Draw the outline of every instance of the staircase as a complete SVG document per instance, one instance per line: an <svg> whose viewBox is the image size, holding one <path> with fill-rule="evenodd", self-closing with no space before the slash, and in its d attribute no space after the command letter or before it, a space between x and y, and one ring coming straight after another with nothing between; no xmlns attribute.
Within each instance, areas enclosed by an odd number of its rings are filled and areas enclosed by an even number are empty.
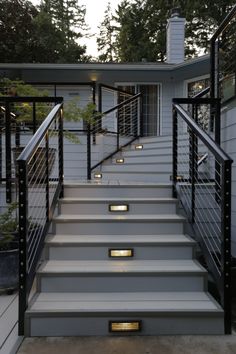
<svg viewBox="0 0 236 354"><path fill-rule="evenodd" d="M40 266L37 273L37 289L26 313L26 336L64 336L109 335L224 334L224 312L207 291L208 272L195 260L196 242L185 233L185 219L177 213L178 209L177 200L172 198L172 186L170 182L171 168L171 139L167 137L143 138L103 165L101 171L102 179L88 183L71 183L65 185L64 198L59 201L59 215L54 218L53 233L46 238L45 259ZM115 159L125 159L123 164Z"/></svg>

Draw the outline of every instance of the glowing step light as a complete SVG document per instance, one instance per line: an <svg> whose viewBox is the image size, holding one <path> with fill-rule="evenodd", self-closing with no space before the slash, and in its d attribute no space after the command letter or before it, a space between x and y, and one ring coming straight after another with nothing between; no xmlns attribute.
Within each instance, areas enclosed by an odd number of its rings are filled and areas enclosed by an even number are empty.
<svg viewBox="0 0 236 354"><path fill-rule="evenodd" d="M94 178L97 179L101 179L102 177L102 173L96 172L94 174Z"/></svg>
<svg viewBox="0 0 236 354"><path fill-rule="evenodd" d="M185 178L184 177L183 175L180 175L176 176L176 178L177 181L181 181ZM171 175L170 178L171 181L173 181L173 175Z"/></svg>
<svg viewBox="0 0 236 354"><path fill-rule="evenodd" d="M116 158L116 163L121 164L125 163L124 162L124 158L118 158L117 160Z"/></svg>
<svg viewBox="0 0 236 354"><path fill-rule="evenodd" d="M118 205L109 205L109 211L112 212L128 212L129 210L129 205L125 204L122 204Z"/></svg>
<svg viewBox="0 0 236 354"><path fill-rule="evenodd" d="M141 330L141 321L124 321L126 322L120 321L115 321L117 322L110 321L109 324L109 331L112 332L140 332Z"/></svg>
<svg viewBox="0 0 236 354"><path fill-rule="evenodd" d="M135 150L142 150L143 149L143 145L142 144L138 144L136 145L135 146Z"/></svg>
<svg viewBox="0 0 236 354"><path fill-rule="evenodd" d="M122 258L133 257L134 253L133 249L109 249L109 257L112 258Z"/></svg>

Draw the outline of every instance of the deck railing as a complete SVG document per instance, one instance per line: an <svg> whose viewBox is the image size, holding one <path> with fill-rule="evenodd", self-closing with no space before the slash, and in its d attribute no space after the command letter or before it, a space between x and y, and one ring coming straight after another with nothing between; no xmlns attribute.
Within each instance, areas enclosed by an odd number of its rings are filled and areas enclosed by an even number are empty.
<svg viewBox="0 0 236 354"><path fill-rule="evenodd" d="M236 96L236 47L236 5L235 5L212 37L210 45L211 47L211 98L222 98L222 101L228 101Z"/></svg>
<svg viewBox="0 0 236 354"><path fill-rule="evenodd" d="M231 333L231 274L230 270L231 264L231 167L232 161L229 157L197 123L195 119L180 105L183 104L197 104L198 100L207 100L205 99L186 99L173 99L173 196L178 197L187 216L189 222L200 245L206 260L207 266L214 278L218 289L219 300L224 310L225 318L225 333ZM187 125L187 139L183 141L182 130L183 123ZM207 158L199 165L199 157L206 155L207 152ZM218 105L217 100L215 100L215 105ZM214 104L214 99L210 101Z"/></svg>
<svg viewBox="0 0 236 354"><path fill-rule="evenodd" d="M43 247L45 237L48 231L55 207L59 196L63 196L63 116L63 104L59 103L53 108L20 155L17 161L18 165L19 213L19 334L24 335L24 322L25 312L27 308L29 295L33 282L35 274Z"/></svg>
<svg viewBox="0 0 236 354"><path fill-rule="evenodd" d="M90 172L91 172L98 168L104 161L110 158L127 145L128 145L142 134L142 126L141 119L142 115L141 110L141 94L132 94L110 86L104 85L99 85L99 111L101 115L95 122L91 128L90 136L88 136L88 144L90 141L90 146L88 149L88 156L93 153L95 146L95 142L100 144L102 152L98 162L94 164L91 164ZM113 97L113 103L115 99L118 104L109 108L104 110L105 106L102 105L102 98L104 93L104 89L107 94L109 92Z"/></svg>

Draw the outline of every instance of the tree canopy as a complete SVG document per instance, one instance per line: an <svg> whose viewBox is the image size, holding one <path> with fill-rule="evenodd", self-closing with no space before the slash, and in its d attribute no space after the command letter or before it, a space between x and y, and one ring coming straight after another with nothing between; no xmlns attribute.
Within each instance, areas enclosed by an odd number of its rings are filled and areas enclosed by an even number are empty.
<svg viewBox="0 0 236 354"><path fill-rule="evenodd" d="M41 0L40 7L35 7L30 1L24 0L0 0L0 27L1 39L0 56L2 62L28 62L75 63L80 61L87 60L85 55L86 47L78 44L78 40L86 30L84 18L85 14L85 7L79 5L79 0Z"/></svg>
<svg viewBox="0 0 236 354"><path fill-rule="evenodd" d="M205 2L198 0L131 0L133 1L123 0L118 7L114 16L117 26L113 28L113 34L115 38L114 44L116 49L117 59L124 62L130 62L141 61L143 57L148 61L164 61L166 53L166 29L167 21L170 16L170 10L176 6L180 7L182 14L186 19L186 57L192 57L203 51L206 52L208 48L210 38L214 31L224 18L234 4L235 0L209 0ZM107 38L107 45L109 40Z"/></svg>

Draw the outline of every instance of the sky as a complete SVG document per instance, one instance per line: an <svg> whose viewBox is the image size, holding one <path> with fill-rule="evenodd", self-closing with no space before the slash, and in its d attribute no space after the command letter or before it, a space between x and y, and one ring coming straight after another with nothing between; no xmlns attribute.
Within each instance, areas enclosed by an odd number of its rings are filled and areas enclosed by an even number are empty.
<svg viewBox="0 0 236 354"><path fill-rule="evenodd" d="M96 56L98 55L96 42L96 33L98 33L98 29L97 28L103 20L105 11L109 0L80 0L79 3L86 6L86 15L85 19L87 24L88 24L91 29L91 33L94 35L90 38L81 39L79 42L81 44L85 44L87 47L87 54L89 55ZM110 0L110 2L111 6L114 10L121 1L122 0ZM40 0L31 0L32 3L36 5L40 3Z"/></svg>

